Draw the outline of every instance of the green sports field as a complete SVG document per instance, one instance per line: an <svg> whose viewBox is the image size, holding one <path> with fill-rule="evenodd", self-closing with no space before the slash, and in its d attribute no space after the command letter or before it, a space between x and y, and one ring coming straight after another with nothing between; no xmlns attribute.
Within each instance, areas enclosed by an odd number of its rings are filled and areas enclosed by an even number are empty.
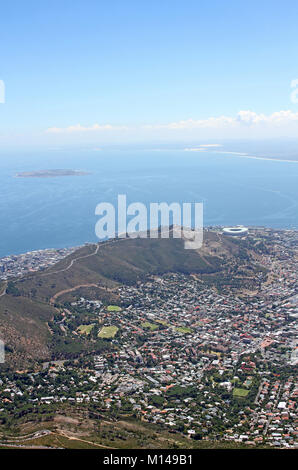
<svg viewBox="0 0 298 470"><path fill-rule="evenodd" d="M233 391L233 395L234 397L238 397L242 398L247 396L249 392L249 390L247 390L240 388L235 388Z"/></svg>
<svg viewBox="0 0 298 470"><path fill-rule="evenodd" d="M100 338L107 339L114 338L117 333L119 329L118 327L114 326L106 326L105 328L104 326L98 334L99 339Z"/></svg>
<svg viewBox="0 0 298 470"><path fill-rule="evenodd" d="M87 325L80 325L77 330L81 334L88 334L86 335L90 334L90 333L94 326L94 324L91 324Z"/></svg>
<svg viewBox="0 0 298 470"><path fill-rule="evenodd" d="M158 326L152 323L148 322L144 322L142 323L141 324L142 328L149 329L152 331L156 330L157 328L158 330Z"/></svg>
<svg viewBox="0 0 298 470"><path fill-rule="evenodd" d="M184 327L177 327L175 328L178 332L186 334L188 333L192 333L192 330L190 328Z"/></svg>
<svg viewBox="0 0 298 470"><path fill-rule="evenodd" d="M113 305L109 305L107 308L107 310L113 312L111 311L117 312L121 311L121 308L119 306Z"/></svg>

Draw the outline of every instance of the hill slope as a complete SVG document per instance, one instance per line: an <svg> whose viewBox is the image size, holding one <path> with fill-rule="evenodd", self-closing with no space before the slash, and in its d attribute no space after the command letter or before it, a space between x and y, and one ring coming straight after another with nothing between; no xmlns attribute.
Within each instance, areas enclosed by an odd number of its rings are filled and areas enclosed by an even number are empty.
<svg viewBox="0 0 298 470"><path fill-rule="evenodd" d="M205 231L203 247L199 250L185 250L183 239L117 239L95 245L88 245L78 250L49 269L8 283L7 293L0 298L0 338L4 339L8 348L8 361L19 366L38 359L44 359L50 356L49 345L51 338L51 332L47 325L56 312L54 305L67 295L67 300L71 301L80 292L88 290L95 298L103 298L108 295L115 295L115 289L122 284L133 284L149 275L156 274L160 275L169 272L178 272L186 274L196 274L202 281L220 288L226 285L238 287L254 285L256 268L254 264L257 258L248 241L228 238L211 231Z"/></svg>

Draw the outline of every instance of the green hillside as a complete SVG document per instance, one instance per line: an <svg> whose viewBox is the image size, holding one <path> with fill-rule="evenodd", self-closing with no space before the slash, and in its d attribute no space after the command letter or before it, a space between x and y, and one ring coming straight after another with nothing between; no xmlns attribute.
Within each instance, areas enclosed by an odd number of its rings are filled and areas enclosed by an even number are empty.
<svg viewBox="0 0 298 470"><path fill-rule="evenodd" d="M117 299L116 287L122 284L134 284L152 274L161 275L168 272L198 275L203 282L221 289L227 285L238 288L243 284L247 288L255 284L255 272L259 269L253 264L255 254L247 241L231 239L210 231L205 231L203 247L199 250L185 250L183 239L133 239L115 240L95 245L88 245L79 249L49 269L8 283L5 295L0 297L0 337L4 338L7 346L7 364L13 363L18 366L51 357L58 347L59 357L63 355L64 347L70 352L72 345L61 343L61 339L53 341L53 332L47 324L57 312L55 306L72 300L83 294L88 293L88 298L100 299L108 304L114 304ZM77 351L89 349L88 345L80 343L72 347Z"/></svg>

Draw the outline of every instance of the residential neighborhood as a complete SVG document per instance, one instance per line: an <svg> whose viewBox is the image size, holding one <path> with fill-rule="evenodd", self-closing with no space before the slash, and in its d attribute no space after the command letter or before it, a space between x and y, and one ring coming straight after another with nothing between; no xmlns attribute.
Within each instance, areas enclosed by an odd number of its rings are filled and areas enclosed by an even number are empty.
<svg viewBox="0 0 298 470"><path fill-rule="evenodd" d="M99 341L106 346L99 354L71 355L66 359L55 358L42 364L40 370L24 371L0 375L0 421L9 422L10 411L23 406L31 409L48 408L54 410L65 404L75 407L79 406L115 417L130 414L143 422L153 423L197 440L244 442L252 446L263 444L275 447L297 448L297 400L298 394L297 359L298 274L296 258L292 255L298 244L298 233L293 231L272 231L259 229L251 232L250 236L263 241L270 237L271 249L262 253L262 266L269 269L267 277L254 292L226 287L217 289L202 282L198 276L175 273L151 276L135 285L122 285L112 292L119 297L116 305L109 305L102 301L80 297L75 301L56 306L58 312L48 328L62 340L88 337L91 342Z"/></svg>

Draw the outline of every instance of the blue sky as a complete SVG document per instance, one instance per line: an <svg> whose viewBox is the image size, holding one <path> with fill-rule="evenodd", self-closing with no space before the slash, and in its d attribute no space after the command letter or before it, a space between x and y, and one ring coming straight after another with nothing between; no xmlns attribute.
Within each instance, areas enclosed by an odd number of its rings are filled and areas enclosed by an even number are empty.
<svg viewBox="0 0 298 470"><path fill-rule="evenodd" d="M0 77L6 84L6 102L0 105L0 146L11 145L15 142L32 145L38 142L46 145L90 142L97 145L111 141L158 140L214 139L240 137L298 136L298 103L291 101L291 81L298 78L298 4L297 0L271 1L175 0L73 0L13 1L1 3L0 32Z"/></svg>

